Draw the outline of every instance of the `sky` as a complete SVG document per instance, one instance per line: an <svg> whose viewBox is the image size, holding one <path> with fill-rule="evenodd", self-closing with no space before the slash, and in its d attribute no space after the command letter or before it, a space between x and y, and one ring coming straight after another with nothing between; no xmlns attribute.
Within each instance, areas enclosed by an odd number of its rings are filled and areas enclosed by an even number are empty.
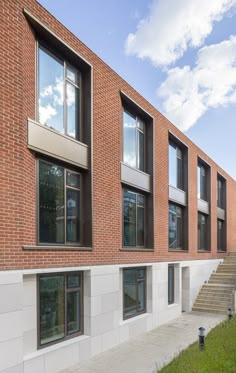
<svg viewBox="0 0 236 373"><path fill-rule="evenodd" d="M143 96L234 178L236 179L236 29L236 0L98 0L38 0L42 5Z"/></svg>

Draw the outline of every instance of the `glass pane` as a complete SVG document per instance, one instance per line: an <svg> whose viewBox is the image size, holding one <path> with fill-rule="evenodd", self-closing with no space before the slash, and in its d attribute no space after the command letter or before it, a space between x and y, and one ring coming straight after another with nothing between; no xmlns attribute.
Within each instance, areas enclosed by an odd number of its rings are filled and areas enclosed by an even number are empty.
<svg viewBox="0 0 236 373"><path fill-rule="evenodd" d="M124 246L136 246L136 194L130 192L124 189L124 193L123 198L124 198L123 205L124 237Z"/></svg>
<svg viewBox="0 0 236 373"><path fill-rule="evenodd" d="M80 188L80 176L79 174L68 171L67 172L67 186L70 186L76 188Z"/></svg>
<svg viewBox="0 0 236 373"><path fill-rule="evenodd" d="M145 285L144 281L142 281L138 283L138 292L137 307L137 311L140 312L145 311Z"/></svg>
<svg viewBox="0 0 236 373"><path fill-rule="evenodd" d="M38 106L39 122L64 134L64 67L62 62L55 58L50 54L39 48L38 65Z"/></svg>
<svg viewBox="0 0 236 373"><path fill-rule="evenodd" d="M144 131L145 125L143 121L139 118L137 118L137 126L143 133Z"/></svg>
<svg viewBox="0 0 236 373"><path fill-rule="evenodd" d="M55 165L51 165L40 161L39 164L39 238L40 242L45 243L64 243L64 169L60 167Z"/></svg>
<svg viewBox="0 0 236 373"><path fill-rule="evenodd" d="M64 276L56 276L40 277L39 285L40 289L40 344L43 345L60 339L65 336L64 329L64 323L65 317L64 313L65 305L64 293L65 295L64 282Z"/></svg>
<svg viewBox="0 0 236 373"><path fill-rule="evenodd" d="M197 175L198 189L198 193L197 195L199 200L201 197L201 168L202 167L198 166L197 171Z"/></svg>
<svg viewBox="0 0 236 373"><path fill-rule="evenodd" d="M174 266L168 266L168 304L170 304L174 303Z"/></svg>
<svg viewBox="0 0 236 373"><path fill-rule="evenodd" d="M80 331L80 292L78 291L72 292L67 292L67 333L70 334L75 333Z"/></svg>
<svg viewBox="0 0 236 373"><path fill-rule="evenodd" d="M78 88L67 82L66 85L66 95L67 115L67 134L72 137L75 138L79 139L79 92Z"/></svg>
<svg viewBox="0 0 236 373"><path fill-rule="evenodd" d="M136 269L126 269L128 270L124 270L124 313L126 317L128 317L136 314L137 301L136 280Z"/></svg>
<svg viewBox="0 0 236 373"><path fill-rule="evenodd" d="M138 279L144 279L145 275L145 269L137 269L137 275Z"/></svg>
<svg viewBox="0 0 236 373"><path fill-rule="evenodd" d="M182 189L183 189L183 173L182 158L177 158L177 188Z"/></svg>
<svg viewBox="0 0 236 373"><path fill-rule="evenodd" d="M172 187L177 187L177 175L176 152L176 146L173 144L169 144L169 185L174 186Z"/></svg>
<svg viewBox="0 0 236 373"><path fill-rule="evenodd" d="M177 243L176 241L177 245L177 249L178 248L182 249L183 245L182 238L182 228L183 230L182 223L182 219L181 217L177 217Z"/></svg>
<svg viewBox="0 0 236 373"><path fill-rule="evenodd" d="M66 214L67 224L67 241L70 242L79 242L80 240L80 192L76 190L72 190L68 188L67 191L67 210Z"/></svg>
<svg viewBox="0 0 236 373"><path fill-rule="evenodd" d="M136 118L124 111L123 114L123 159L124 163L136 168L137 167L136 162Z"/></svg>
<svg viewBox="0 0 236 373"><path fill-rule="evenodd" d="M77 70L72 67L67 65L66 72L66 77L76 84L79 85L79 74Z"/></svg>
<svg viewBox="0 0 236 373"><path fill-rule="evenodd" d="M67 288L79 287L80 285L80 275L77 273L72 273L67 276Z"/></svg>
<svg viewBox="0 0 236 373"><path fill-rule="evenodd" d="M169 248L176 248L177 246L177 221L176 210L176 206L172 204L169 204Z"/></svg>
<svg viewBox="0 0 236 373"><path fill-rule="evenodd" d="M144 171L144 134L139 131L138 132L138 155L137 153L138 161L137 168L142 171Z"/></svg>
<svg viewBox="0 0 236 373"><path fill-rule="evenodd" d="M137 204L140 206L144 206L144 202L145 198L144 196L138 194L137 197Z"/></svg>
<svg viewBox="0 0 236 373"><path fill-rule="evenodd" d="M137 210L137 246L144 246L144 208L142 207L138 207Z"/></svg>

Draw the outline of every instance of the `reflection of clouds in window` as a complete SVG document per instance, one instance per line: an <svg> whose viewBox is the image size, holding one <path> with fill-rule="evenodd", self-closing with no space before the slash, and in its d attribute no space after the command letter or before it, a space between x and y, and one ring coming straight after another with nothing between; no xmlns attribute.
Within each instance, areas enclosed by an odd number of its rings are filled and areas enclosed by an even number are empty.
<svg viewBox="0 0 236 373"><path fill-rule="evenodd" d="M44 106L40 105L40 100L39 102L39 110L40 122L45 125L46 124L49 122L52 117L56 115L57 112L56 111L54 107L53 107L49 104L46 105L48 106Z"/></svg>

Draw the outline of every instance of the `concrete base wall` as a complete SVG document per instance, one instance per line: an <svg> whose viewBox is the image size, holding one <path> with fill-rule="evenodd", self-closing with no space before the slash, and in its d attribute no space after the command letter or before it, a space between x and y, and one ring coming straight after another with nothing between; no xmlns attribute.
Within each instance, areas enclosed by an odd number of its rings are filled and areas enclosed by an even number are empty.
<svg viewBox="0 0 236 373"><path fill-rule="evenodd" d="M200 260L202 261L175 262L175 304L168 305L168 263L140 264L146 266L147 272L146 307L147 313L123 321L123 268L130 267L135 267L139 265L120 265L73 268L63 268L48 270L43 270L0 272L0 373L56 373L107 350L140 334L148 331L179 316L183 310L190 311L193 304L203 283L208 280L212 271L216 269L221 260ZM84 335L37 350L37 273L46 273L66 271L82 270L84 274Z"/></svg>

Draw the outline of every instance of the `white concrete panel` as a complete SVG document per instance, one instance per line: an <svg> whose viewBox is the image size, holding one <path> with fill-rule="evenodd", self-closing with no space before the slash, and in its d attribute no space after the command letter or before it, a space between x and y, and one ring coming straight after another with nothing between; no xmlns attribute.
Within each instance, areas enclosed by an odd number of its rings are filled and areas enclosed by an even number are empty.
<svg viewBox="0 0 236 373"><path fill-rule="evenodd" d="M3 271L1 272L0 273L0 285L11 284L22 283L22 272L20 271Z"/></svg>
<svg viewBox="0 0 236 373"><path fill-rule="evenodd" d="M8 368L13 367L22 363L23 354L22 351L22 338L20 337L18 338L9 340L0 343L0 371Z"/></svg>
<svg viewBox="0 0 236 373"><path fill-rule="evenodd" d="M217 208L217 218L223 220L225 220L225 210L218 207Z"/></svg>
<svg viewBox="0 0 236 373"><path fill-rule="evenodd" d="M110 312L102 314L101 314L92 318L91 321L91 335L94 336L101 335L105 333L114 329L114 312Z"/></svg>
<svg viewBox="0 0 236 373"><path fill-rule="evenodd" d="M108 293L111 293L115 291L114 288L114 275L102 275L100 276L95 276L91 277L91 286L92 296L100 295Z"/></svg>
<svg viewBox="0 0 236 373"><path fill-rule="evenodd" d="M130 338L129 333L129 326L127 325L123 325L119 327L119 339L120 343L124 343L125 342Z"/></svg>
<svg viewBox="0 0 236 373"><path fill-rule="evenodd" d="M13 367L11 367L5 370L5 369L2 371L0 373L24 373L23 368L24 370L23 364L24 363L20 364L19 364Z"/></svg>
<svg viewBox="0 0 236 373"><path fill-rule="evenodd" d="M209 214L209 203L203 200L199 199L198 200L198 211L205 213L205 214Z"/></svg>
<svg viewBox="0 0 236 373"><path fill-rule="evenodd" d="M78 343L74 343L66 347L60 348L57 350L46 354L45 357L45 373L57 373L63 370L79 363L79 352Z"/></svg>
<svg viewBox="0 0 236 373"><path fill-rule="evenodd" d="M23 279L23 305L25 306L36 305L36 297L37 293L36 282L36 275L31 275L27 276L24 276Z"/></svg>
<svg viewBox="0 0 236 373"><path fill-rule="evenodd" d="M0 314L2 313L6 313L13 312L19 310L21 310L22 306L22 283L11 283L9 284L4 284L0 285Z"/></svg>
<svg viewBox="0 0 236 373"><path fill-rule="evenodd" d="M115 329L102 335L102 350L103 352L116 346L119 344L119 330L117 329Z"/></svg>
<svg viewBox="0 0 236 373"><path fill-rule="evenodd" d="M39 357L25 361L24 364L24 373L45 373L44 366L44 356L41 356Z"/></svg>
<svg viewBox="0 0 236 373"><path fill-rule="evenodd" d="M186 192L177 188L173 187L174 186L169 185L169 200L170 200L181 205L186 206Z"/></svg>
<svg viewBox="0 0 236 373"><path fill-rule="evenodd" d="M22 312L23 318L23 330L26 331L27 331L38 328L37 327L37 316L36 305L32 306L30 306L24 307Z"/></svg>
<svg viewBox="0 0 236 373"><path fill-rule="evenodd" d="M0 314L0 342L2 342L6 341L20 337L22 337L22 316L21 311L17 311L15 312Z"/></svg>
<svg viewBox="0 0 236 373"><path fill-rule="evenodd" d="M87 339L80 342L79 343L79 361L81 362L86 360L90 358L91 356L91 340L89 339Z"/></svg>
<svg viewBox="0 0 236 373"><path fill-rule="evenodd" d="M101 298L101 313L105 313L111 311L115 311L119 306L119 292L114 292L116 293L111 293L102 295Z"/></svg>
<svg viewBox="0 0 236 373"><path fill-rule="evenodd" d="M100 336L96 336L91 338L91 355L94 356L102 352L102 337Z"/></svg>
<svg viewBox="0 0 236 373"><path fill-rule="evenodd" d="M37 330L35 329L31 330L29 330L24 332L23 335L23 352L24 356L36 351L37 349Z"/></svg>

